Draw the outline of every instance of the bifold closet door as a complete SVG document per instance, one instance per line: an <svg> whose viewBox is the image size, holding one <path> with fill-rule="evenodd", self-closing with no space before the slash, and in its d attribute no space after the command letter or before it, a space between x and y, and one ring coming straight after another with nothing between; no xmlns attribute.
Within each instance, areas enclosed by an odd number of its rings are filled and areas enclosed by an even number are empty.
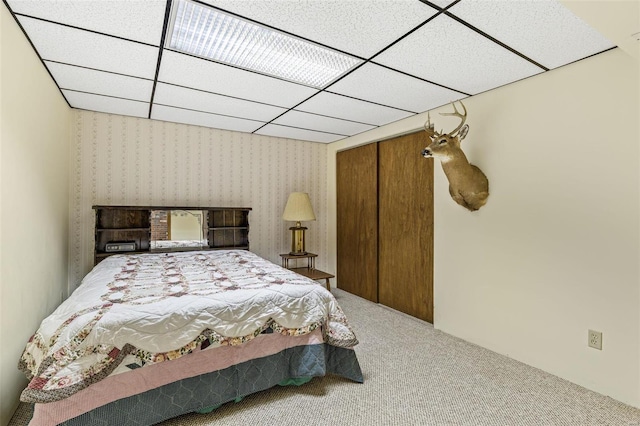
<svg viewBox="0 0 640 426"><path fill-rule="evenodd" d="M428 142L423 131L385 141L379 143L378 194L379 223L378 228L378 289L379 303L432 323L433 317L433 160L424 158L420 152Z"/></svg>
<svg viewBox="0 0 640 426"><path fill-rule="evenodd" d="M378 216L377 199L377 146L376 142L367 145L339 152L336 158L337 208L337 280L338 288L374 302L378 302L377 287L378 236L377 229Z"/></svg>

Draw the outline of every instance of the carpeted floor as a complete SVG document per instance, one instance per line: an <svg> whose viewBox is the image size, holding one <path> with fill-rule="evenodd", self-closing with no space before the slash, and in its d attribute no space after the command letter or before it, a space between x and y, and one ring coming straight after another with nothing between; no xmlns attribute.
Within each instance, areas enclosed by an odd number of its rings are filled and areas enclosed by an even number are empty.
<svg viewBox="0 0 640 426"><path fill-rule="evenodd" d="M336 289L332 290L348 317L360 341L356 349L365 378L364 385L335 377L317 378L300 387L278 387L247 397L239 403L229 403L209 414L189 414L161 423L162 426L248 425L252 426L325 425L510 425L518 426L561 425L640 425L640 410L634 408L541 371L433 329L431 325ZM28 419L29 406L21 404L10 425L25 425Z"/></svg>

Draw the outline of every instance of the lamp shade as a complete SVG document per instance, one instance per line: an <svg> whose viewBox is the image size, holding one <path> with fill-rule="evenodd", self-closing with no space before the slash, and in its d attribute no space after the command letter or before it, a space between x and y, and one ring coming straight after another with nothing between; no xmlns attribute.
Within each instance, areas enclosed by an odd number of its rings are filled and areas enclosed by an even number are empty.
<svg viewBox="0 0 640 426"><path fill-rule="evenodd" d="M308 194L303 192L292 192L289 197L282 216L283 220L288 221L293 221L297 222L304 221L315 221L316 219Z"/></svg>

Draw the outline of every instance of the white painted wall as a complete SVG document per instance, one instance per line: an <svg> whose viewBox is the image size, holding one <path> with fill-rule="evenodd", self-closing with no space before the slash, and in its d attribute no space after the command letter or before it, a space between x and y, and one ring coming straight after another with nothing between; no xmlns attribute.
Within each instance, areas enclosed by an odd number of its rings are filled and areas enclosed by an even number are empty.
<svg viewBox="0 0 640 426"><path fill-rule="evenodd" d="M4 4L0 8L0 74L1 89L0 112L0 248L0 343L2 350L0 365L0 424L7 424L18 402L18 395L27 382L23 374L17 370L17 363L27 341L42 319L57 307L67 291L68 229L69 193L68 177L71 113L70 109Z"/></svg>
<svg viewBox="0 0 640 426"><path fill-rule="evenodd" d="M465 100L469 115L470 133L462 144L471 162L479 166L489 178L491 195L486 206L474 214L455 204L448 194L446 178L438 164L435 173L435 228L434 283L435 327L451 334L539 368L626 403L640 408L640 156L638 62L618 49ZM330 145L328 162L329 192L331 266L335 271L335 153L341 149L419 129L426 117L422 115ZM604 348L601 352L587 347L587 329L603 331ZM436 126L447 128L445 118L432 113Z"/></svg>

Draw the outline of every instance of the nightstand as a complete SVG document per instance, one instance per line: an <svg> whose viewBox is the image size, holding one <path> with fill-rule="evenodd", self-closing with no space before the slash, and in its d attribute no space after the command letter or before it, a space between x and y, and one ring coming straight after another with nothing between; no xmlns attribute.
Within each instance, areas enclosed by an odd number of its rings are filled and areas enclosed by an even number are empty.
<svg viewBox="0 0 640 426"><path fill-rule="evenodd" d="M334 278L334 275L328 273L315 268L315 260L318 255L313 253L307 253L304 255L292 255L288 253L280 254L282 261L282 266L299 274L315 280L320 280L324 279L326 288L330 291L330 278ZM307 259L307 267L297 267L297 261ZM294 267L290 267L290 261L294 261L293 263Z"/></svg>

